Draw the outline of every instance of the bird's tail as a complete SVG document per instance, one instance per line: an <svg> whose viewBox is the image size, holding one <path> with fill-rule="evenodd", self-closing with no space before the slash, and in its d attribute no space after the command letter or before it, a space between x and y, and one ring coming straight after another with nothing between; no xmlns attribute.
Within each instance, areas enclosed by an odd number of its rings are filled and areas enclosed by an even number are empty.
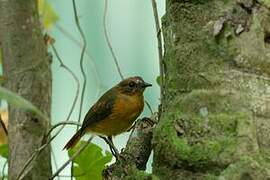
<svg viewBox="0 0 270 180"><path fill-rule="evenodd" d="M78 142L84 134L82 130L81 129L74 134L76 135L73 135L73 136L68 142L63 149L67 149L67 150L74 147Z"/></svg>

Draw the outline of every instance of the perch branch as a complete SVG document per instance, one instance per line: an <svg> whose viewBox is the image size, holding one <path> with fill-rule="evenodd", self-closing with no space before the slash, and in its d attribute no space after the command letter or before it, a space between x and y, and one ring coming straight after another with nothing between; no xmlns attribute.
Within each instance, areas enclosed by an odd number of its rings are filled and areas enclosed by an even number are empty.
<svg viewBox="0 0 270 180"><path fill-rule="evenodd" d="M132 136L128 142L127 146L123 152L121 152L121 156L120 160L118 160L113 164L106 168L103 172L103 178L108 180L113 179L120 179L119 174L126 176L128 175L128 170L133 167L135 166L139 170L145 170L147 162L151 153L152 148L151 143L153 130L156 120L157 115L155 114L150 118L144 118L137 123L136 126L136 136Z"/></svg>

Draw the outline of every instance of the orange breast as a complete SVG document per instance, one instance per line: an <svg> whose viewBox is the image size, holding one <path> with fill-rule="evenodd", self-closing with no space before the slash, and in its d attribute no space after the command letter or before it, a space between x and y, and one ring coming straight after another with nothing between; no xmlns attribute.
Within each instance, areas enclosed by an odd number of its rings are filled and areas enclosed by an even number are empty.
<svg viewBox="0 0 270 180"><path fill-rule="evenodd" d="M136 119L141 113L143 109L144 105L144 102L143 95L136 95L132 96L124 95L120 94L116 99L115 103L113 107L112 114L110 115L105 119L101 121L94 126L89 128L88 130L93 133L101 135L112 136L122 133L128 130L132 125Z"/></svg>

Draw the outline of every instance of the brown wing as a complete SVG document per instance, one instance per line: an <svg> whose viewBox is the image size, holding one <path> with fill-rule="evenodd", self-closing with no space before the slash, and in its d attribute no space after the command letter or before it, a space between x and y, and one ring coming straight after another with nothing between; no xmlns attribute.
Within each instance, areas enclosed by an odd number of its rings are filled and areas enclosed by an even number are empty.
<svg viewBox="0 0 270 180"><path fill-rule="evenodd" d="M84 119L83 124L81 129L82 131L86 129L88 127L90 127L106 118L107 117L112 113L113 106L116 98L116 94L115 89L111 89L105 93L91 108L86 115Z"/></svg>

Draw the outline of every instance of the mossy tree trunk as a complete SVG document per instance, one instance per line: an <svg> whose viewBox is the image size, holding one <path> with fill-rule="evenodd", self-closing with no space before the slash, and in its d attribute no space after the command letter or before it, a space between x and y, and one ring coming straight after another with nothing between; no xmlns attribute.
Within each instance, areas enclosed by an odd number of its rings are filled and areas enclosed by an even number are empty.
<svg viewBox="0 0 270 180"><path fill-rule="evenodd" d="M51 72L49 60L46 48L41 31L38 14L37 4L37 0L0 0L0 37L1 47L3 51L3 56L4 74L7 80L5 84L6 87L22 96L34 104L42 111L50 115L51 97ZM42 119L37 118L34 114L28 113L18 108L10 106L9 109L8 144L9 142L9 180L13 180L17 179L19 174L26 162L41 144L44 136L48 130L50 122L46 122ZM46 150L39 154L39 156L33 160L30 166L24 172L23 179L30 180L47 180L51 174L51 166L50 149L49 146Z"/></svg>
<svg viewBox="0 0 270 180"><path fill-rule="evenodd" d="M165 94L160 122L155 129L153 142L154 148L154 154L153 173L163 179L225 179L229 180L248 179L261 180L270 178L270 73L270 2L265 0L166 0L166 14L163 18L163 30L165 45L165 55L164 59L165 69Z"/></svg>

